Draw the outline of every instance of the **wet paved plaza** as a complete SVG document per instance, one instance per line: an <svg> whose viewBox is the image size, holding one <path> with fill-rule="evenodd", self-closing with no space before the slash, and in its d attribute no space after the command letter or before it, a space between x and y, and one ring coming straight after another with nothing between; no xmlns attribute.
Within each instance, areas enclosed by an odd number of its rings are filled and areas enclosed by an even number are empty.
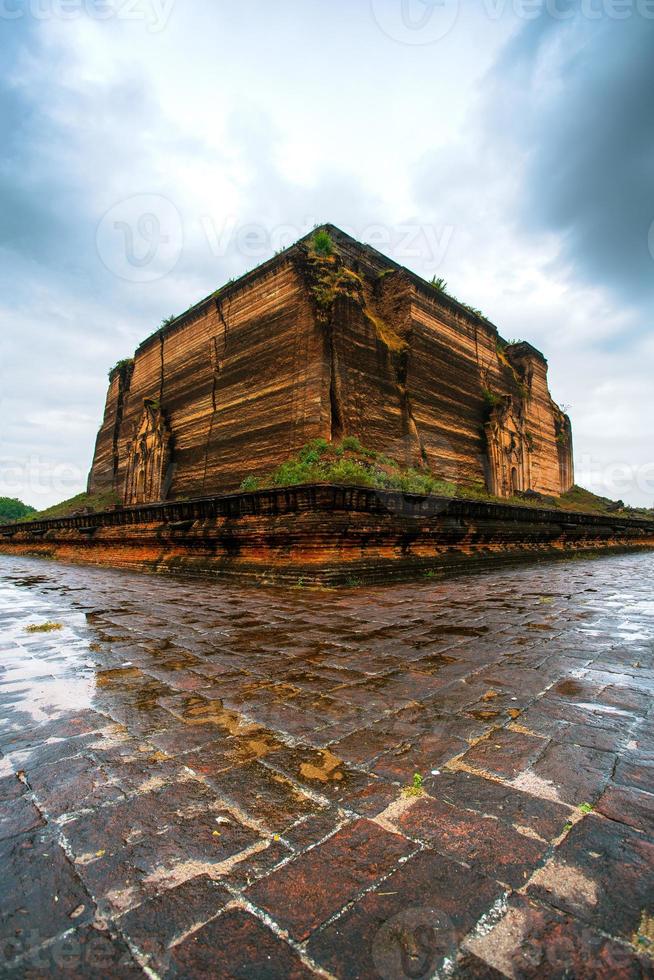
<svg viewBox="0 0 654 980"><path fill-rule="evenodd" d="M411 585L331 591L253 589L204 581L166 579L0 556L0 975L12 977L154 977L341 978L654 977L654 554L644 553L527 566ZM46 622L62 627L39 633L26 629Z"/></svg>

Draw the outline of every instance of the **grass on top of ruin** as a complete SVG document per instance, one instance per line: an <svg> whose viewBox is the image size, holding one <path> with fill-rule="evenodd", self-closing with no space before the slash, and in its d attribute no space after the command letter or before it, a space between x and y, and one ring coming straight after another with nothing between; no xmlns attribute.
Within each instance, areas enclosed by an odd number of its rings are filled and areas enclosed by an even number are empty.
<svg viewBox="0 0 654 980"><path fill-rule="evenodd" d="M288 486L326 483L467 499L540 508L554 508L566 511L616 515L632 518L653 519L654 511L629 507L576 486L560 497L520 497L500 498L490 495L483 484L459 485L439 477L424 467L405 467L388 455L365 447L356 436L348 436L337 442L319 438L308 443L295 455L262 477L246 476L240 484L240 491L245 492ZM120 497L114 490L96 494L83 493L39 512L30 512L5 523L19 523L107 511L120 504Z"/></svg>
<svg viewBox="0 0 654 980"><path fill-rule="evenodd" d="M329 483L368 487L383 490L399 490L407 493L428 494L540 508L552 508L601 514L620 514L626 517L652 518L652 511L627 507L577 486L558 498L538 495L533 498L518 496L503 498L490 495L483 484L459 485L438 477L425 468L405 467L387 455L365 447L356 436L347 436L339 442L333 443L321 438L312 440L296 454L264 477L247 476L241 483L240 490L245 492L278 487L317 483Z"/></svg>
<svg viewBox="0 0 654 980"><path fill-rule="evenodd" d="M314 483L336 483L416 493L455 496L458 488L452 483L438 478L426 470L403 467L387 455L365 448L357 437L349 436L336 443L331 443L325 439L315 439L302 448L298 454L281 464L268 476L262 478L246 477L239 488L245 491Z"/></svg>

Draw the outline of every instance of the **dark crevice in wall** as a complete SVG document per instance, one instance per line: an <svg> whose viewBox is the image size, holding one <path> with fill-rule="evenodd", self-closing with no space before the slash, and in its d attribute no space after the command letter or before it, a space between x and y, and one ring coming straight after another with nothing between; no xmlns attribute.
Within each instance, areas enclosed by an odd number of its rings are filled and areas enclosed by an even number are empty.
<svg viewBox="0 0 654 980"><path fill-rule="evenodd" d="M217 407L216 397L218 376L220 372L220 362L218 357L217 340L216 336L211 338L212 352L212 380L211 397L212 409L205 447L202 486L203 494L205 489L208 469L208 458Z"/></svg>
<svg viewBox="0 0 654 980"><path fill-rule="evenodd" d="M222 303L220 297L217 295L215 302L217 312L223 327L223 359L227 353L228 329L228 326L226 318L223 312ZM226 314L229 315L229 309Z"/></svg>
<svg viewBox="0 0 654 980"><path fill-rule="evenodd" d="M393 272L377 278L371 290L364 289L365 294L363 312L375 328L380 343L385 347L396 389L401 420L404 464L427 463L427 453L414 415L412 401L408 386L409 360L411 355L412 329L406 290L406 283Z"/></svg>
<svg viewBox="0 0 654 980"><path fill-rule="evenodd" d="M413 455L413 444L416 443L422 464L427 464L427 454L413 411L411 399L407 385L408 370L410 351L410 337L407 346L393 357L399 398L402 416L403 432L405 436L409 441L409 455ZM410 465L414 460L408 459Z"/></svg>
<svg viewBox="0 0 654 980"><path fill-rule="evenodd" d="M129 392L134 365L133 361L121 369L118 380L118 389L116 409L114 424L112 435L112 489L116 490L116 484L119 466L119 443L124 413L125 401L126 397Z"/></svg>
<svg viewBox="0 0 654 980"><path fill-rule="evenodd" d="M215 334L210 341L210 352L212 372L211 403L212 407L211 416L205 446L202 485L202 493L205 491L208 469L208 459L217 408L217 390L218 380L222 367L221 361L226 357L227 351L228 326L226 318L223 312L221 300L217 295L215 301L215 307L223 328L222 345L222 359L218 347L218 338Z"/></svg>
<svg viewBox="0 0 654 980"><path fill-rule="evenodd" d="M159 401L160 406L163 402L164 386L164 336L162 332L160 335L160 378Z"/></svg>
<svg viewBox="0 0 654 980"><path fill-rule="evenodd" d="M340 390L340 384L338 376L338 362L333 337L333 324L329 324L327 337L330 372L330 388L329 392L330 402L330 437L333 442L341 439L343 435L343 414Z"/></svg>
<svg viewBox="0 0 654 980"><path fill-rule="evenodd" d="M220 363L217 346L217 339L214 335L212 339L213 350L212 379L212 391L211 395L212 401L212 412L215 413L217 408L216 398L217 382L217 378L220 371Z"/></svg>

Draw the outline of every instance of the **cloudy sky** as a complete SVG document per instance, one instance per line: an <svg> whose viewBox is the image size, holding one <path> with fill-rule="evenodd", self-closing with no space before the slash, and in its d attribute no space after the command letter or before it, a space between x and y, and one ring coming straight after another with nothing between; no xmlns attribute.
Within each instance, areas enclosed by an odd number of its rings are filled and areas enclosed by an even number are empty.
<svg viewBox="0 0 654 980"><path fill-rule="evenodd" d="M653 409L654 195L654 0L210 0L0 0L2 149L0 167L0 492L41 507L83 490L104 402L107 370L171 313L178 313L228 279L250 269L321 221L331 221L427 277L444 276L454 294L488 314L506 338L527 338L547 354L553 397L569 408L573 420L578 483L634 504L654 505Z"/></svg>

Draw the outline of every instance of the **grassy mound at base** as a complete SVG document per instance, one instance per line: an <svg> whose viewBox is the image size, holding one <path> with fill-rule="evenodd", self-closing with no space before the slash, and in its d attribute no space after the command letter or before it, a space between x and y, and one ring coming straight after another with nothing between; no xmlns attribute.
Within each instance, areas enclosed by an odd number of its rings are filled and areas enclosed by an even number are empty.
<svg viewBox="0 0 654 980"><path fill-rule="evenodd" d="M34 512L22 518L21 521L30 521L56 518L70 516L76 513L88 510L92 512L100 512L110 509L120 502L118 495L113 490L104 493L91 495L87 493L81 493L69 499L38 512Z"/></svg>
<svg viewBox="0 0 654 980"><path fill-rule="evenodd" d="M331 443L323 439L316 439L305 446L298 455L283 463L266 478L247 477L241 484L241 490L252 490L313 483L327 483L346 484L385 489L394 489L423 494L456 495L456 488L454 484L438 478L426 470L403 467L388 456L363 447L356 437L347 437L339 443Z"/></svg>
<svg viewBox="0 0 654 980"><path fill-rule="evenodd" d="M602 514L615 514L628 517L654 518L654 510L631 508L576 486L560 497L543 496L499 498L489 494L484 485L457 485L438 477L424 468L405 467L387 455L365 448L356 437L347 437L339 443L331 443L324 439L316 439L309 443L297 454L263 478L246 477L239 488L244 491L314 483L331 483L353 485L423 494L431 494L537 507Z"/></svg>
<svg viewBox="0 0 654 980"><path fill-rule="evenodd" d="M490 495L482 484L462 486L440 478L426 469L403 466L389 456L363 447L358 438L350 436L335 444L323 439L315 439L265 477L247 476L239 487L244 492L278 487L317 483L329 483L361 486L384 490L399 490L407 493L428 494L516 505L628 517L654 519L654 510L629 507L576 486L560 497L543 496L500 498ZM111 491L93 495L83 493L39 512L34 511L17 519L27 521L64 517L85 511L98 512L110 509L120 503L117 493Z"/></svg>

